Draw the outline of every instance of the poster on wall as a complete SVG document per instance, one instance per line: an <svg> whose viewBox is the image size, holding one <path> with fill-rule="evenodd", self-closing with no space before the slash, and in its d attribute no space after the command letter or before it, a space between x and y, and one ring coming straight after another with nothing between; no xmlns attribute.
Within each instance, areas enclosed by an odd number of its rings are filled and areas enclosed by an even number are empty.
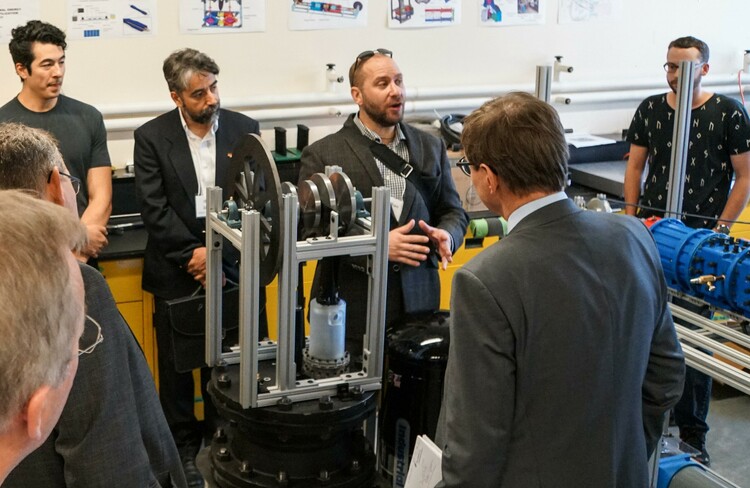
<svg viewBox="0 0 750 488"><path fill-rule="evenodd" d="M24 24L30 20L40 18L40 0L4 0L0 8L0 43L7 45L11 38L11 32L13 28Z"/></svg>
<svg viewBox="0 0 750 488"><path fill-rule="evenodd" d="M156 34L156 0L68 0L68 27L66 33L69 39L86 39L132 37L152 36Z"/></svg>
<svg viewBox="0 0 750 488"><path fill-rule="evenodd" d="M580 22L586 22L606 20L617 20L621 17L622 7L622 0L559 0L558 19L558 24L564 24Z"/></svg>
<svg viewBox="0 0 750 488"><path fill-rule="evenodd" d="M480 8L480 24L484 26L493 27L498 27L535 24L545 24L545 8L548 0L478 0Z"/></svg>
<svg viewBox="0 0 750 488"><path fill-rule="evenodd" d="M387 0L390 2L388 28L417 28L446 26L461 23L461 0Z"/></svg>
<svg viewBox="0 0 750 488"><path fill-rule="evenodd" d="M288 26L290 30L307 30L340 29L362 27L367 26L368 0L335 0L331 2L326 2L302 0L274 0L288 2L290 9Z"/></svg>
<svg viewBox="0 0 750 488"><path fill-rule="evenodd" d="M261 32L266 30L266 0L180 0L180 32L184 34L225 34L241 32Z"/></svg>

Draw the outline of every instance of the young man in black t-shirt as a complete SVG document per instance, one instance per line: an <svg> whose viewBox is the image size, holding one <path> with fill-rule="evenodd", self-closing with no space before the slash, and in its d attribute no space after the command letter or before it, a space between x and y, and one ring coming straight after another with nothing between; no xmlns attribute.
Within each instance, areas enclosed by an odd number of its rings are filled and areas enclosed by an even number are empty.
<svg viewBox="0 0 750 488"><path fill-rule="evenodd" d="M670 169L679 63L683 61L695 62L692 108L689 121L690 129L684 186L682 211L689 216L680 217L688 226L726 232L747 205L750 194L750 121L742 104L730 97L705 91L701 86L702 78L709 72L709 48L704 42L692 37L682 37L670 43L664 66L671 91L646 98L637 108L626 139L631 143L624 188L627 214L645 217L656 215L662 216L666 206ZM707 465L711 462L704 442L709 428L706 422L712 386L712 378L688 366L682 398L674 410L681 439L702 452L696 459ZM647 162L648 170L641 196L641 183Z"/></svg>

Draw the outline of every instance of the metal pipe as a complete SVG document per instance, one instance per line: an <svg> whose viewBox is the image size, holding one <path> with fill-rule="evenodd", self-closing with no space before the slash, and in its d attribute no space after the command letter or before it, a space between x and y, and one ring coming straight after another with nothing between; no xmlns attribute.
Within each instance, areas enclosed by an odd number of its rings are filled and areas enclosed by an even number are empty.
<svg viewBox="0 0 750 488"><path fill-rule="evenodd" d="M690 131L690 118L692 107L693 92L694 66L693 61L681 61L679 69L679 81L676 96L675 119L670 166L670 177L667 192L666 210L673 215L682 213L683 194L684 190L685 169Z"/></svg>
<svg viewBox="0 0 750 488"><path fill-rule="evenodd" d="M553 68L550 66L538 65L536 68L535 91L535 96L542 101L549 103L551 95L551 91Z"/></svg>

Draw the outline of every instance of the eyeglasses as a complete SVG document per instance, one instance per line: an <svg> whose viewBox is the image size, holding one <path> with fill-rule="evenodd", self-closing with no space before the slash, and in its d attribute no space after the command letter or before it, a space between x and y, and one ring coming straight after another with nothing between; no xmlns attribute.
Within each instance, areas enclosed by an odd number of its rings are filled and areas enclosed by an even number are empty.
<svg viewBox="0 0 750 488"><path fill-rule="evenodd" d="M679 65L674 63L666 62L663 66L664 70L668 73L673 73L677 71L680 67ZM705 64L707 64L705 62L701 62L694 66L694 69L697 69L701 67Z"/></svg>
<svg viewBox="0 0 750 488"><path fill-rule="evenodd" d="M86 321L84 324L84 331L79 340L79 344L78 355L79 357L84 354L90 354L95 350L96 346L103 342L103 337L100 324L94 319L88 315L86 315ZM94 334L94 329L85 327L89 322L93 323L97 331L95 336Z"/></svg>
<svg viewBox="0 0 750 488"><path fill-rule="evenodd" d="M471 176L471 169L472 165L471 164L466 157L461 157L457 163L456 162L456 167L457 167L467 176Z"/></svg>
<svg viewBox="0 0 750 488"><path fill-rule="evenodd" d="M472 168L478 169L480 165L473 165L465 156L460 158L456 165L466 176L471 176ZM497 171L490 165L485 165L485 167L489 169L492 173L497 174Z"/></svg>
<svg viewBox="0 0 750 488"><path fill-rule="evenodd" d="M352 69L352 74L356 73L360 66L366 61L372 57L376 54L380 54L390 58L394 57L392 51L383 48L379 48L375 50L370 50L364 51L358 55L355 61L353 71Z"/></svg>
<svg viewBox="0 0 750 488"><path fill-rule="evenodd" d="M71 184L76 195L79 193L81 186L81 179L58 170L59 174L66 177L70 180ZM52 170L48 175L47 183L50 183L52 174Z"/></svg>

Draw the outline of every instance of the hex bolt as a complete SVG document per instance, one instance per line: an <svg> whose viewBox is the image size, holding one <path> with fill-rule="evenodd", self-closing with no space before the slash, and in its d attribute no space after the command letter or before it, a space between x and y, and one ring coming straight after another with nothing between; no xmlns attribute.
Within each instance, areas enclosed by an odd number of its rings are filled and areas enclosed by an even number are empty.
<svg viewBox="0 0 750 488"><path fill-rule="evenodd" d="M253 469L249 461L243 461L241 464L239 471L244 475L250 475L253 473Z"/></svg>
<svg viewBox="0 0 750 488"><path fill-rule="evenodd" d="M358 460L357 459L353 459L351 463L351 471L354 472L359 471L360 467L360 464Z"/></svg>
<svg viewBox="0 0 750 488"><path fill-rule="evenodd" d="M219 427L215 432L213 438L215 442L221 443L225 443L227 440L227 436L223 428Z"/></svg>
<svg viewBox="0 0 750 488"><path fill-rule="evenodd" d="M324 395L326 396L321 397L319 401L319 406L320 410L323 410L328 411L333 409L333 401L329 395Z"/></svg>
<svg viewBox="0 0 750 488"><path fill-rule="evenodd" d="M330 476L328 470L324 469L321 469L318 480L324 482L330 481Z"/></svg>
<svg viewBox="0 0 750 488"><path fill-rule="evenodd" d="M217 455L217 459L221 461L228 461L231 459L231 455L229 451L226 447L222 447L218 450Z"/></svg>
<svg viewBox="0 0 750 488"><path fill-rule="evenodd" d="M279 471L276 477L276 480L279 485L283 486L287 486L288 484L288 480L287 473L284 471Z"/></svg>
<svg viewBox="0 0 750 488"><path fill-rule="evenodd" d="M288 397L282 397L277 403L277 405L281 411L291 411L293 406L293 404L292 400Z"/></svg>
<svg viewBox="0 0 750 488"><path fill-rule="evenodd" d="M226 374L220 374L218 378L217 383L220 388L225 389L229 388L231 385L231 378Z"/></svg>

